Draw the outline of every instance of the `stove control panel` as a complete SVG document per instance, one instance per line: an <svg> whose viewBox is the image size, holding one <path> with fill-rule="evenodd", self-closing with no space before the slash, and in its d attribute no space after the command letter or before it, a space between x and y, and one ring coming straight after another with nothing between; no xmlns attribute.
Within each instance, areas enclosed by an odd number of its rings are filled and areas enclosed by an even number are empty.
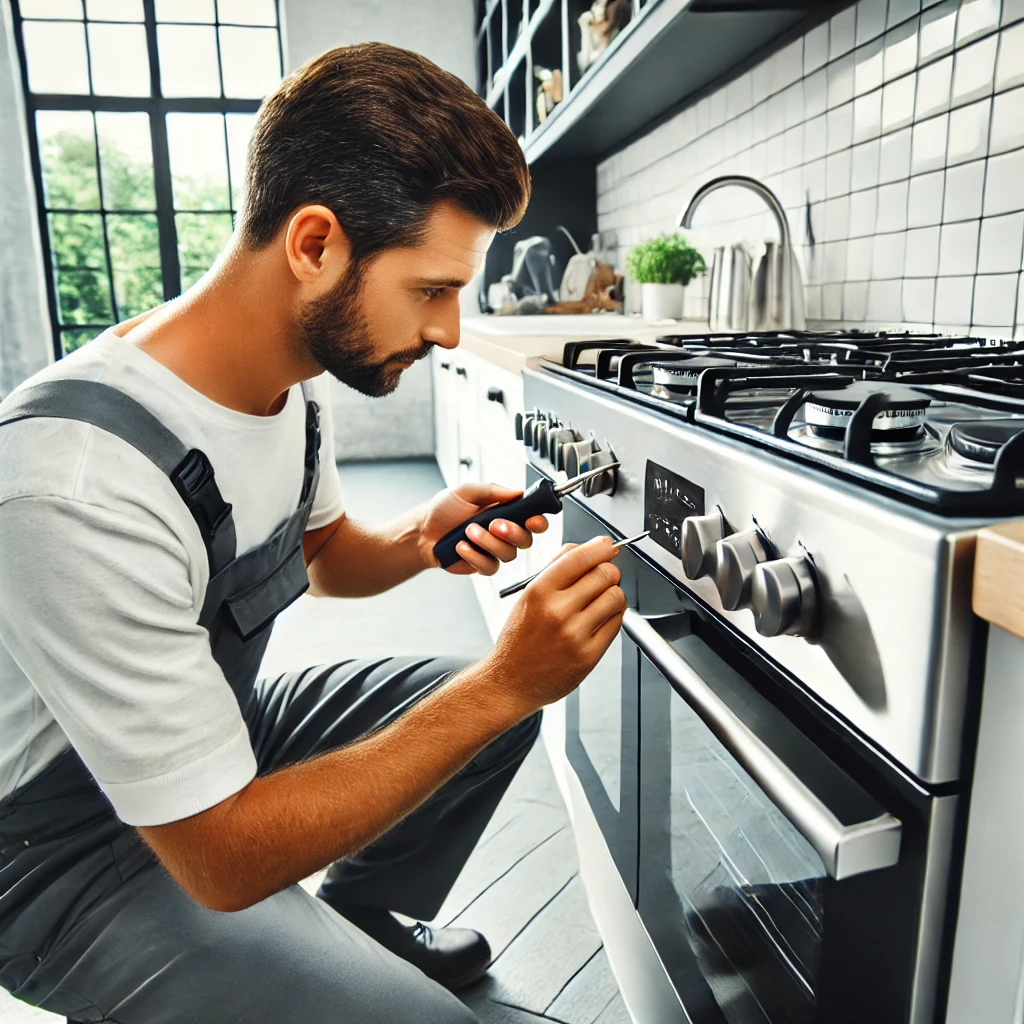
<svg viewBox="0 0 1024 1024"><path fill-rule="evenodd" d="M613 451L606 444L602 447L594 436L585 437L577 431L563 424L552 414L536 409L524 414L517 414L515 423L516 437L551 465L556 472L565 472L569 478L608 465L608 471L587 481L581 489L583 496L592 497L601 494L614 495L618 480L617 470L611 465L617 461Z"/></svg>

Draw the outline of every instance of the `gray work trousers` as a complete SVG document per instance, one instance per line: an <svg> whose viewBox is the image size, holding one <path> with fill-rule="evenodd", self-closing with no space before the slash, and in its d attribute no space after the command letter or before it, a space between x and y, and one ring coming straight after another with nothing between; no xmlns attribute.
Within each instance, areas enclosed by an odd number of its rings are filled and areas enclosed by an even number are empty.
<svg viewBox="0 0 1024 1024"><path fill-rule="evenodd" d="M115 871L104 873L95 893L84 893L76 913L39 952L27 977L18 960L17 998L81 1021L121 1024L461 1024L477 1017L451 994L376 943L297 884L241 912L221 913L204 908L185 895L132 831L110 844ZM539 731L538 714L522 722L486 748L421 807L361 854L331 866L321 892L329 898L385 908L428 919L433 918ZM445 659L393 658L369 662L351 661L259 681L243 709L261 774L344 745L389 723L461 666ZM0 952L6 937L0 920Z"/></svg>

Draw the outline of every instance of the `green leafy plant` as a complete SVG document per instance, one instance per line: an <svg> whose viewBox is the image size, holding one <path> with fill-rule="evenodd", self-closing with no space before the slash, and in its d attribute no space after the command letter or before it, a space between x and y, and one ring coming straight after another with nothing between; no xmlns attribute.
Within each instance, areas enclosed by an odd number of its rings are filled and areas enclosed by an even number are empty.
<svg viewBox="0 0 1024 1024"><path fill-rule="evenodd" d="M698 275L706 272L706 265L700 253L688 243L682 234L670 234L647 240L636 245L628 252L625 265L632 280L638 283L677 283L685 285Z"/></svg>

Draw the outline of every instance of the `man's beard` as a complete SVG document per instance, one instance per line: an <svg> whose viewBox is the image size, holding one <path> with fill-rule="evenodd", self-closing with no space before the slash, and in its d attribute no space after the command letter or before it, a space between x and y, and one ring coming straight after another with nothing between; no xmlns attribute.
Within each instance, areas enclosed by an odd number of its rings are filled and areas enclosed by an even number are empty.
<svg viewBox="0 0 1024 1024"><path fill-rule="evenodd" d="M298 318L300 338L315 361L339 381L369 397L381 397L391 394L398 386L404 367L395 364L418 360L430 353L431 343L425 343L417 349L395 353L383 360L375 360L375 350L361 301L363 278L362 267L356 266L343 278L332 292L307 304Z"/></svg>

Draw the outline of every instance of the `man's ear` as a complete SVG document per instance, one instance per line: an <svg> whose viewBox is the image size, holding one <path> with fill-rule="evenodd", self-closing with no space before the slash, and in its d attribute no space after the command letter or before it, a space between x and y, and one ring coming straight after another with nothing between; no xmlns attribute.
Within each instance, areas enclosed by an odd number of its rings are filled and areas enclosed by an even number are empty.
<svg viewBox="0 0 1024 1024"><path fill-rule="evenodd" d="M315 293L325 292L334 286L348 268L351 257L351 246L346 234L332 211L321 205L308 205L299 208L291 217L285 233L285 252L292 272L300 283L311 286Z"/></svg>

